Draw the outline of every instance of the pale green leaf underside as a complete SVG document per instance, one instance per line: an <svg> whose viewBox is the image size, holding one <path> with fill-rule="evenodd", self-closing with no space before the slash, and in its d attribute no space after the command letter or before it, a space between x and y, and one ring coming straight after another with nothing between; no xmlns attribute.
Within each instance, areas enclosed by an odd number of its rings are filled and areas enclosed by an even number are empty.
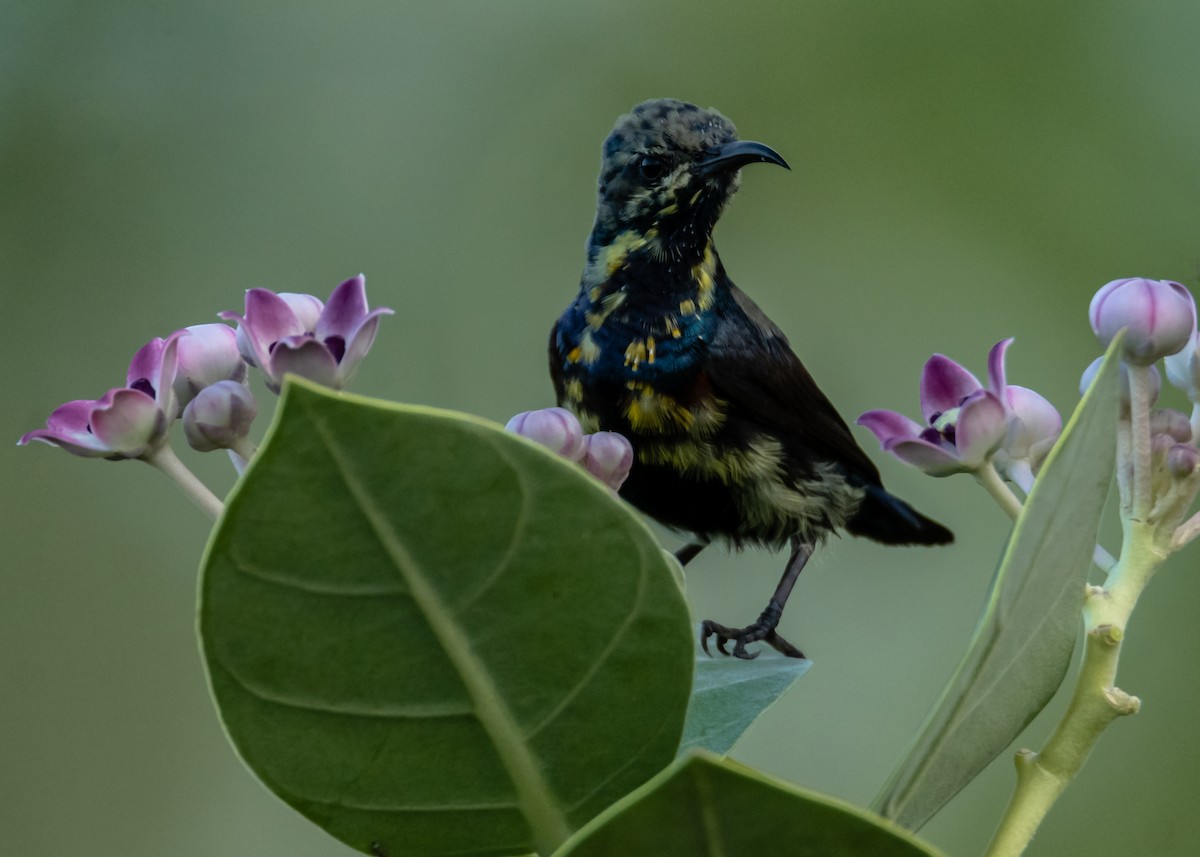
<svg viewBox="0 0 1200 857"><path fill-rule="evenodd" d="M730 657L698 655L695 667L693 691L680 748L681 755L694 748L702 748L718 754L725 754L764 711L810 668L811 660L790 658L771 652L764 652L750 661Z"/></svg>
<svg viewBox="0 0 1200 857"><path fill-rule="evenodd" d="M739 857L743 855L768 855L772 857L937 857L938 852L906 832L857 807L786 784L728 760L699 752L678 759L672 767L606 811L572 838L554 857L611 857L615 855L653 855L657 857Z"/></svg>
<svg viewBox="0 0 1200 857"><path fill-rule="evenodd" d="M999 754L1003 752L1053 696L1065 676L1079 632L1083 595L1100 521L1114 469L1118 403L1118 339L1111 346L1102 369L1076 409L1042 469L1004 550L986 607L969 650L925 724L913 748L876 801L879 812L909 829L918 829Z"/></svg>
<svg viewBox="0 0 1200 857"><path fill-rule="evenodd" d="M433 409L390 405L292 382L285 390L274 427L220 522L205 559L199 624L213 692L226 728L243 759L274 792L329 832L363 852L376 843L396 855L507 855L552 849L573 830L666 765L675 753L688 701L694 645L686 605L661 550L640 520L576 467L481 420Z"/></svg>

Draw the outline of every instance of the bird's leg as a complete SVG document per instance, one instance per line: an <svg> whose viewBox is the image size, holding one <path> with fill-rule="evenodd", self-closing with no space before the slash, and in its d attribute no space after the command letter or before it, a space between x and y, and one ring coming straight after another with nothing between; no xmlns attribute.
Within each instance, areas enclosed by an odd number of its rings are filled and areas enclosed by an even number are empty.
<svg viewBox="0 0 1200 857"><path fill-rule="evenodd" d="M674 556L681 566L685 566L710 544L709 539L700 539L689 543L675 552Z"/></svg>
<svg viewBox="0 0 1200 857"><path fill-rule="evenodd" d="M775 631L788 598L801 571L813 552L813 546L793 536L792 541L792 552L784 572L768 605L754 623L743 628L729 628L709 620L703 622L701 628L701 644L707 655L709 637L716 636L716 648L723 654L730 654L743 659L752 659L758 656L758 652L748 652L745 647L749 643L763 641L788 657L804 658L803 653ZM725 644L733 640L734 646L732 652L726 651Z"/></svg>

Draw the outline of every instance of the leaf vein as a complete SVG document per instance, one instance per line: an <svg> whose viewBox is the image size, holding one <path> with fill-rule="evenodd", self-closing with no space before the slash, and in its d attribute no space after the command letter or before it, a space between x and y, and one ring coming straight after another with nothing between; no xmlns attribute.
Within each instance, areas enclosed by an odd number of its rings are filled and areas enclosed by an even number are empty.
<svg viewBox="0 0 1200 857"><path fill-rule="evenodd" d="M343 482L384 550L390 558L472 698L478 718L491 739L517 793L520 809L533 831L540 847L552 850L570 835L571 829L538 760L522 738L520 729L490 671L474 649L467 631L460 625L421 565L413 555L365 485L357 476L351 459L339 445L329 426L314 413L312 424L337 468Z"/></svg>

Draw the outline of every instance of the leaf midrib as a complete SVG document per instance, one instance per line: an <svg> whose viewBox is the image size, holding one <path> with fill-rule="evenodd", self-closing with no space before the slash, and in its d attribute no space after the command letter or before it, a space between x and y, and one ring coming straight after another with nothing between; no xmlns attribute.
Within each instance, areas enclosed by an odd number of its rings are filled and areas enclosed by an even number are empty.
<svg viewBox="0 0 1200 857"><path fill-rule="evenodd" d="M522 732L485 665L475 654L468 633L455 621L453 612L443 603L436 590L363 484L356 478L352 462L336 442L334 435L318 414L311 414L313 426L334 462L347 489L355 499L372 530L402 578L463 683L475 706L476 714L493 743L517 793L518 804L530 827L537 845L547 853L567 838L572 831L539 763L522 736Z"/></svg>

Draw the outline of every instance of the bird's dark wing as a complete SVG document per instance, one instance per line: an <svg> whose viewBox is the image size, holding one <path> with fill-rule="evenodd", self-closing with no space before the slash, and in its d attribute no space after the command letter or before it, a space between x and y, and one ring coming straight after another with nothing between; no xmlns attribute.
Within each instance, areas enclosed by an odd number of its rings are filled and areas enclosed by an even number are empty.
<svg viewBox="0 0 1200 857"><path fill-rule="evenodd" d="M732 301L725 304L724 313L712 337L705 366L715 394L730 403L736 411L768 432L779 437L788 453L801 461L816 462L836 462L863 484L878 485L880 481L878 470L857 443L845 422L792 350L785 335L750 298L730 283L728 287Z"/></svg>

